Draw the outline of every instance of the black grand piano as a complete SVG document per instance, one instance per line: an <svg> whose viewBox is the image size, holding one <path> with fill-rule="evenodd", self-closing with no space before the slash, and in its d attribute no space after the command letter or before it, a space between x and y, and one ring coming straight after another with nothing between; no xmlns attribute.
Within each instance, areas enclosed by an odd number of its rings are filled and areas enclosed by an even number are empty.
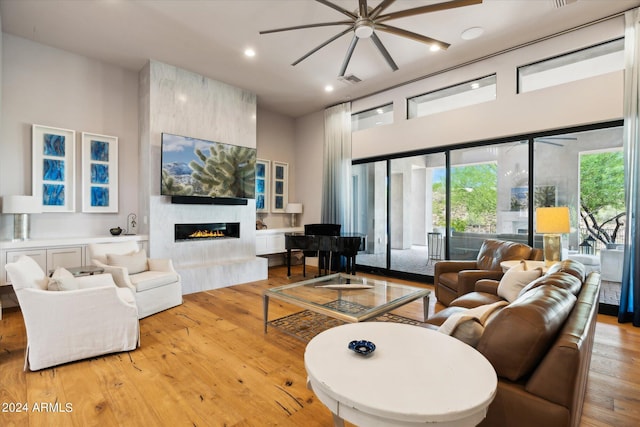
<svg viewBox="0 0 640 427"><path fill-rule="evenodd" d="M341 233L341 224L305 224L305 233L285 233L285 247L287 251L287 275L291 277L291 251L295 249L302 250L304 257L311 256L319 258L319 264L320 274L327 273L331 270L339 270L341 256L346 257L346 273L355 275L355 261L357 252L365 249L365 235L357 233ZM303 259L303 275L306 275L306 264Z"/></svg>

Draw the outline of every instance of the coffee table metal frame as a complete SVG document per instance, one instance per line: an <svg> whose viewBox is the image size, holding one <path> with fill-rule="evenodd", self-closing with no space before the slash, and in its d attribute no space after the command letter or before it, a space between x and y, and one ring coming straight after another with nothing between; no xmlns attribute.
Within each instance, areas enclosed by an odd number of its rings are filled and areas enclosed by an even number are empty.
<svg viewBox="0 0 640 427"><path fill-rule="evenodd" d="M423 302L423 322L428 316L430 290L416 287L341 273L336 273L270 289L264 290L263 297L264 331L267 332L269 299L277 299L326 316L352 323L365 321L380 316L406 304L422 298ZM344 295L351 295L355 292L369 294L375 300L374 296L387 295L390 291L399 291L401 295L391 299L374 305L356 313L345 312L327 305L322 300L330 301L342 300ZM310 299L294 293L305 286ZM331 284L338 285L333 289L320 287ZM371 286L371 288L362 288L365 286ZM352 290L347 286L353 286Z"/></svg>

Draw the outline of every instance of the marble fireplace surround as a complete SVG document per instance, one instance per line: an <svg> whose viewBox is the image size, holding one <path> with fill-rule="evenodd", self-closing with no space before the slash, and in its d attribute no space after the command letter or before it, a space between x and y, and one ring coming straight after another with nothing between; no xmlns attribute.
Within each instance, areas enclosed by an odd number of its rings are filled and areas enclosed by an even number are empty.
<svg viewBox="0 0 640 427"><path fill-rule="evenodd" d="M151 230L149 245L154 258L171 258L177 271L181 275L184 295L186 294L264 279L268 268L266 258L255 257L255 200L250 200L247 206L204 205L188 205L172 204L168 196L151 196ZM217 222L231 222L240 223L240 238L185 241L174 241L174 227L176 223L214 223Z"/></svg>
<svg viewBox="0 0 640 427"><path fill-rule="evenodd" d="M152 60L139 72L140 92L140 167L139 178L141 191L140 210L148 213L149 255L155 258L171 258L177 271L181 275L184 294L192 293L266 279L268 275L268 262L266 258L256 257L255 210L255 200L249 199L247 205L210 205L172 204L170 196L160 196L161 156L161 132L249 147L256 147L256 95L252 93L168 64ZM176 242L174 238L174 224L179 223L209 223L214 222L239 222L241 232L239 238Z"/></svg>

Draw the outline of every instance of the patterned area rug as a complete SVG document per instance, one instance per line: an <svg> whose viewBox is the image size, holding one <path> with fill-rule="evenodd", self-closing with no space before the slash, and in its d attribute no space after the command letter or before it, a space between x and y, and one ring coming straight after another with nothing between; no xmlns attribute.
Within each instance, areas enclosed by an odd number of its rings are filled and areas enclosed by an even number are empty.
<svg viewBox="0 0 640 427"><path fill-rule="evenodd" d="M303 341L308 342L316 335L330 328L341 325L348 323L347 322L307 310L305 310L268 322L269 326ZM402 316L390 313L386 313L370 320L371 321L402 323L419 326L424 326L424 323L419 321ZM340 311L352 314L356 314L366 309L366 307L356 303L341 300L337 300L324 305L333 308L339 308Z"/></svg>

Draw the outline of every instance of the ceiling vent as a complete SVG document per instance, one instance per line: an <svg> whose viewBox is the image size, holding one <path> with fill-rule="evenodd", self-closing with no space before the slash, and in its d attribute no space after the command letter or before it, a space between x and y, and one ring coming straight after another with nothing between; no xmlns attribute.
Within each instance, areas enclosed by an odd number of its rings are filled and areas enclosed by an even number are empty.
<svg viewBox="0 0 640 427"><path fill-rule="evenodd" d="M339 77L338 76L338 80L345 83L349 85L352 85L361 82L362 80L356 76L352 74L351 74L343 76Z"/></svg>
<svg viewBox="0 0 640 427"><path fill-rule="evenodd" d="M551 0L555 8L560 8L568 5L569 4L574 3L578 0Z"/></svg>

